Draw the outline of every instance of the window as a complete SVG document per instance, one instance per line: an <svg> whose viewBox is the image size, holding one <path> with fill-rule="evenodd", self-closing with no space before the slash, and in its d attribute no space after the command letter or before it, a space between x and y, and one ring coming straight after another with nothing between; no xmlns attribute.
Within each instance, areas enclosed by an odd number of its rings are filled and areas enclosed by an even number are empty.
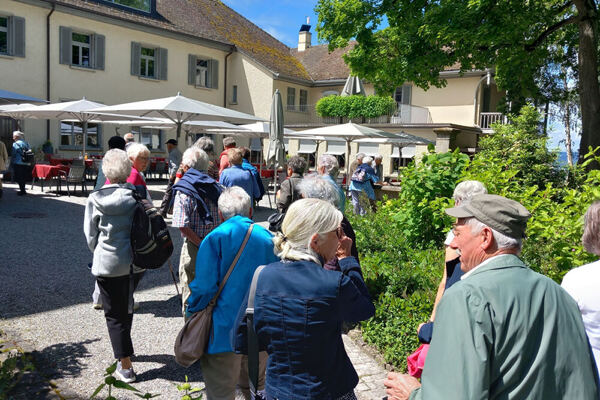
<svg viewBox="0 0 600 400"><path fill-rule="evenodd" d="M107 2L126 7L131 8L149 13L152 11L152 0L104 0Z"/></svg>
<svg viewBox="0 0 600 400"><path fill-rule="evenodd" d="M168 53L167 49L142 45L141 43L131 42L131 75L147 78L161 80L167 80Z"/></svg>
<svg viewBox="0 0 600 400"><path fill-rule="evenodd" d="M86 34L73 32L72 35L72 58L71 65L79 66L84 67L90 67L90 50L91 36Z"/></svg>
<svg viewBox="0 0 600 400"><path fill-rule="evenodd" d="M162 149L162 141L161 139L162 135L162 131L159 129L143 128L139 128L136 130L132 130L136 141L145 145L151 150L158 150Z"/></svg>
<svg viewBox="0 0 600 400"><path fill-rule="evenodd" d="M292 111L296 110L295 109L295 88L288 87L287 90L287 110Z"/></svg>
<svg viewBox="0 0 600 400"><path fill-rule="evenodd" d="M218 88L218 60L214 60L209 58L190 54L188 57L188 84L198 87L215 89Z"/></svg>
<svg viewBox="0 0 600 400"><path fill-rule="evenodd" d="M105 38L103 35L73 31L72 28L61 26L59 29L59 60L61 64L91 69L104 70Z"/></svg>
<svg viewBox="0 0 600 400"><path fill-rule="evenodd" d="M232 98L231 103L233 104L237 104L238 100L238 87L237 85L233 85L232 92Z"/></svg>
<svg viewBox="0 0 600 400"><path fill-rule="evenodd" d="M303 112L307 112L308 108L307 106L308 102L308 94L307 90L302 90L302 88L299 92L299 111Z"/></svg>
<svg viewBox="0 0 600 400"><path fill-rule="evenodd" d="M404 84L403 86L399 87L397 87L394 94L394 98L397 104L399 105L404 104L408 105L411 104L411 90L412 88L410 84Z"/></svg>
<svg viewBox="0 0 600 400"><path fill-rule="evenodd" d="M140 64L140 76L152 78L155 78L155 50L157 50L153 48L149 48L141 47Z"/></svg>
<svg viewBox="0 0 600 400"><path fill-rule="evenodd" d="M9 16L0 16L0 54L19 57L25 57L25 19L21 17Z"/></svg>
<svg viewBox="0 0 600 400"><path fill-rule="evenodd" d="M249 162L252 164L258 164L262 163L261 157L262 151L262 139L260 138L251 138L249 147L251 152Z"/></svg>
<svg viewBox="0 0 600 400"><path fill-rule="evenodd" d="M81 148L83 144L83 128L81 122L71 122L61 121L60 126L60 146ZM88 123L87 132L87 141L86 148L100 148L100 142L99 133L100 129L98 124Z"/></svg>
<svg viewBox="0 0 600 400"><path fill-rule="evenodd" d="M406 146L399 150L398 147L394 146L391 156L391 172L397 172L401 167L405 167L409 165L412 160L413 162L416 152L416 146L410 145L411 146Z"/></svg>

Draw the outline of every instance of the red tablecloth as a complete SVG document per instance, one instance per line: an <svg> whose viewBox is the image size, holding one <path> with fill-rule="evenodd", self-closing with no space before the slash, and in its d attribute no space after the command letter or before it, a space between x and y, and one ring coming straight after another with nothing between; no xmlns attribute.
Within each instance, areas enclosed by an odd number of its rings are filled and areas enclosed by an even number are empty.
<svg viewBox="0 0 600 400"><path fill-rule="evenodd" d="M59 158L51 158L49 161L51 165L71 165L74 160L75 159ZM84 160L87 167L91 167L93 164L93 159Z"/></svg>
<svg viewBox="0 0 600 400"><path fill-rule="evenodd" d="M64 171L68 173L70 167L65 165L52 165L36 164L32 171L32 178L38 178L46 180L59 175L59 171Z"/></svg>

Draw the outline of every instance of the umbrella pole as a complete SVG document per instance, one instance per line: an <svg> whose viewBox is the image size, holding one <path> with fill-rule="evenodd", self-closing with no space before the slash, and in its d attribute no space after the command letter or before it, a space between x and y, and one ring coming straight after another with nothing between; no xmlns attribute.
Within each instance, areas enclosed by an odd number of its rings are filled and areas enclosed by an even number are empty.
<svg viewBox="0 0 600 400"><path fill-rule="evenodd" d="M86 148L87 140L87 131L88 125L87 121L84 121L83 124L83 144L82 149L83 147L82 156L85 157Z"/></svg>
<svg viewBox="0 0 600 400"><path fill-rule="evenodd" d="M177 128L176 133L177 140L179 140L181 132L182 122L177 122L176 125Z"/></svg>
<svg viewBox="0 0 600 400"><path fill-rule="evenodd" d="M345 165L346 171L346 189L347 193L349 193L350 179L351 178L349 174L350 158L350 140L346 140L347 144L347 153L345 162L346 166Z"/></svg>

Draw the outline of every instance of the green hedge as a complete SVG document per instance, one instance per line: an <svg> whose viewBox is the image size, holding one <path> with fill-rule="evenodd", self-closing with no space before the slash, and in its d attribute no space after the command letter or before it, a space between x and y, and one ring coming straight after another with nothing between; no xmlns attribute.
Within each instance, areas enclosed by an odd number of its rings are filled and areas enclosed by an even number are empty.
<svg viewBox="0 0 600 400"><path fill-rule="evenodd" d="M389 97L373 96L361 96L357 95L341 97L343 96L332 96L320 98L316 105L316 110L319 116L326 117L346 117L350 119L361 118L375 118L383 115L387 115L394 111L396 107L396 103L393 98Z"/></svg>

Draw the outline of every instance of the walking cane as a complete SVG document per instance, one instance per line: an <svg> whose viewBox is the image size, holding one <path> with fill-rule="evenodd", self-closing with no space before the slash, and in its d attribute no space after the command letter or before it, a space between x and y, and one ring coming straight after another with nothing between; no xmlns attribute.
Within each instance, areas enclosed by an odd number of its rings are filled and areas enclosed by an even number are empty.
<svg viewBox="0 0 600 400"><path fill-rule="evenodd" d="M177 283L176 279L172 265L171 259L169 257L169 267L173 281L175 286L179 301L181 308L182 306L182 298L179 292Z"/></svg>

